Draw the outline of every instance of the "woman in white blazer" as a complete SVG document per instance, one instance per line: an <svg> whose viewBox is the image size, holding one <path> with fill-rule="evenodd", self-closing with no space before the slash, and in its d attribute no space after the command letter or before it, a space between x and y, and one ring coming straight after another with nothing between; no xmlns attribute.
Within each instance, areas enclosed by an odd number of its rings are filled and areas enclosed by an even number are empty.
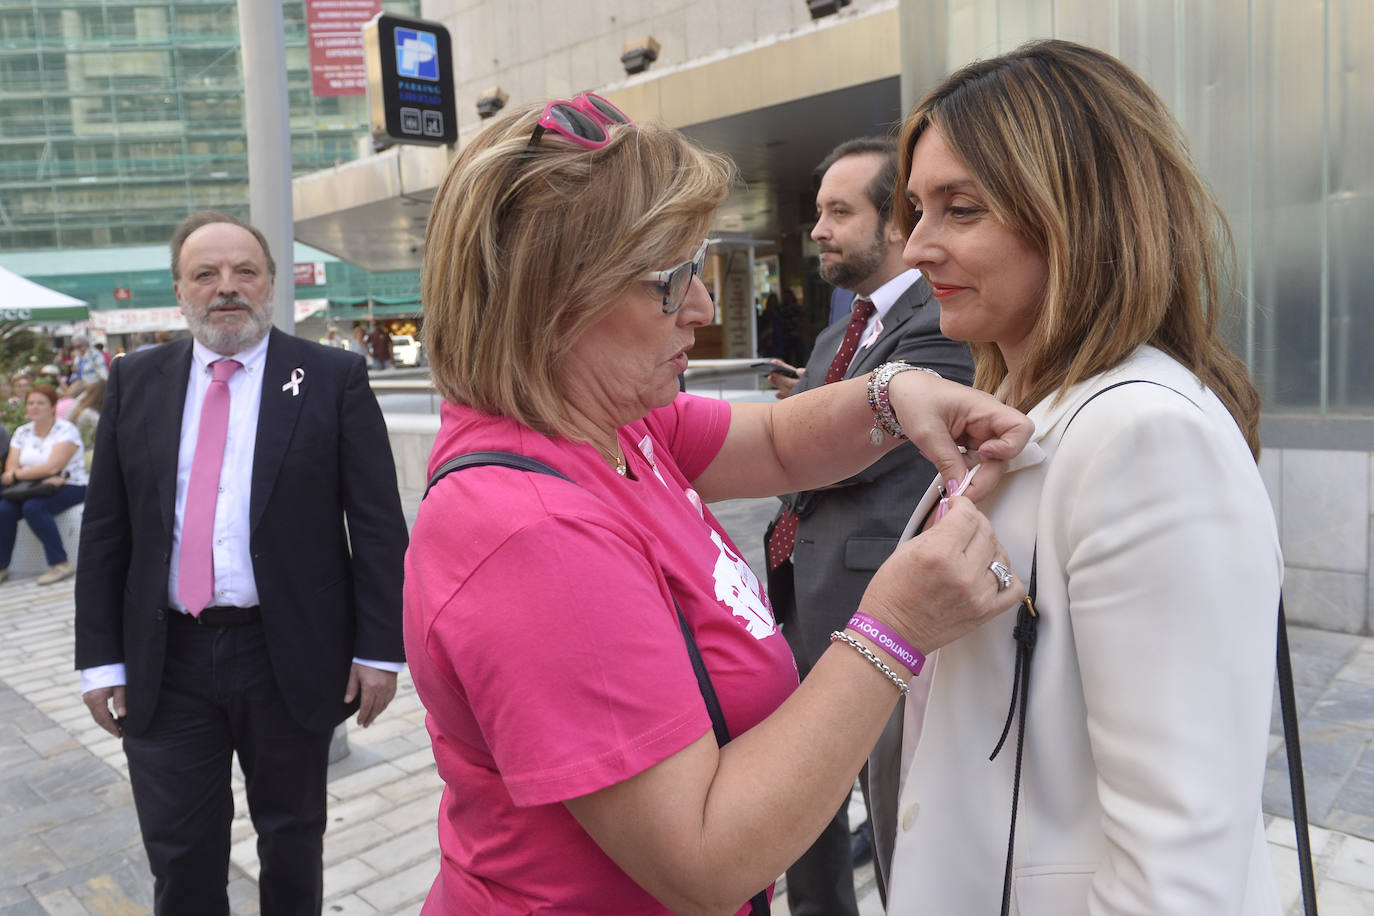
<svg viewBox="0 0 1374 916"><path fill-rule="evenodd" d="M1025 914L1278 914L1280 910L1265 843L1261 799L1270 720L1277 606L1282 570L1273 514L1256 466L1259 399L1243 368L1216 332L1225 307L1229 239L1222 214L1189 160L1178 126L1145 82L1102 51L1050 40L962 69L930 94L908 117L899 146L911 233L904 259L926 274L941 302L943 333L973 345L978 385L1028 413L1037 425L1033 442L981 504L1023 582L1036 576L1039 639L1033 661L1010 886L1010 912ZM1002 893L1017 743L1015 722L1005 748L990 762L1013 700L1014 615L1004 615L941 649L913 685L906 709L903 776L889 913L996 914ZM932 488L912 519L914 528L939 496Z"/></svg>

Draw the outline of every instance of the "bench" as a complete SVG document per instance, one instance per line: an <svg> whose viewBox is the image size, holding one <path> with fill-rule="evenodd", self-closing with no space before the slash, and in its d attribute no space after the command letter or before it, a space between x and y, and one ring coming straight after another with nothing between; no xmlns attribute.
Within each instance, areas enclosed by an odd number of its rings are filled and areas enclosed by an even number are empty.
<svg viewBox="0 0 1374 916"><path fill-rule="evenodd" d="M42 544L22 517L19 522L15 545L9 568L11 579L39 575L49 570ZM77 563L77 554L84 503L79 503L55 515L55 519L68 560L74 568Z"/></svg>

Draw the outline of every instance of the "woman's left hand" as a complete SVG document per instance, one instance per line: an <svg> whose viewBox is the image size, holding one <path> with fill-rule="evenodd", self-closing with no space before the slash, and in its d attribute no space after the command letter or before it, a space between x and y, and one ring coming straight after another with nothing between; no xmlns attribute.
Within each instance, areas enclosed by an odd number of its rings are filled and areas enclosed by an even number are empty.
<svg viewBox="0 0 1374 916"><path fill-rule="evenodd" d="M936 468L942 480L956 484L966 475L969 464L959 447L978 455L982 468L963 494L975 500L994 489L1007 461L1019 454L1034 433L1034 424L1027 416L986 393L939 377L927 372L909 371L893 375L888 386L890 402L907 436Z"/></svg>
<svg viewBox="0 0 1374 916"><path fill-rule="evenodd" d="M56 487L60 487L66 484L67 480L64 476L58 474L43 478L42 483L48 484Z"/></svg>
<svg viewBox="0 0 1374 916"><path fill-rule="evenodd" d="M992 562L1010 563L987 518L970 501L962 497L952 497L947 515L919 537L900 544L872 577L858 608L894 628L905 640L926 656L1016 605L1027 592L1013 571L1006 586L990 571Z"/></svg>

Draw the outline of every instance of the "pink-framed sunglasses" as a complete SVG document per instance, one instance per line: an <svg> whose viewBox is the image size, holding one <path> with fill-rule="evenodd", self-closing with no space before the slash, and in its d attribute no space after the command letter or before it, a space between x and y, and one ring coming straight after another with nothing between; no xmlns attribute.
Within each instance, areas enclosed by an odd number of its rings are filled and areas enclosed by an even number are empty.
<svg viewBox="0 0 1374 916"><path fill-rule="evenodd" d="M553 131L577 145L589 149L598 149L606 145L610 140L608 127L615 124L633 125L633 121L617 107L602 97L590 91L584 91L571 100L552 100L545 108L532 134L528 148L535 148L545 131Z"/></svg>

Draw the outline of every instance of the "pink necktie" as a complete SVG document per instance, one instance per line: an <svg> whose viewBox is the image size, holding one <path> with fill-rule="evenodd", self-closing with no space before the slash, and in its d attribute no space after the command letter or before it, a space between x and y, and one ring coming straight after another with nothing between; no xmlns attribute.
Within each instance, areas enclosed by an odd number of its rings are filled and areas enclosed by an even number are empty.
<svg viewBox="0 0 1374 916"><path fill-rule="evenodd" d="M219 483L227 432L230 401L228 379L242 366L237 360L223 359L211 363L213 377L204 397L196 446L188 486L182 526L177 592L180 602L195 617L211 602L214 580L212 539Z"/></svg>

